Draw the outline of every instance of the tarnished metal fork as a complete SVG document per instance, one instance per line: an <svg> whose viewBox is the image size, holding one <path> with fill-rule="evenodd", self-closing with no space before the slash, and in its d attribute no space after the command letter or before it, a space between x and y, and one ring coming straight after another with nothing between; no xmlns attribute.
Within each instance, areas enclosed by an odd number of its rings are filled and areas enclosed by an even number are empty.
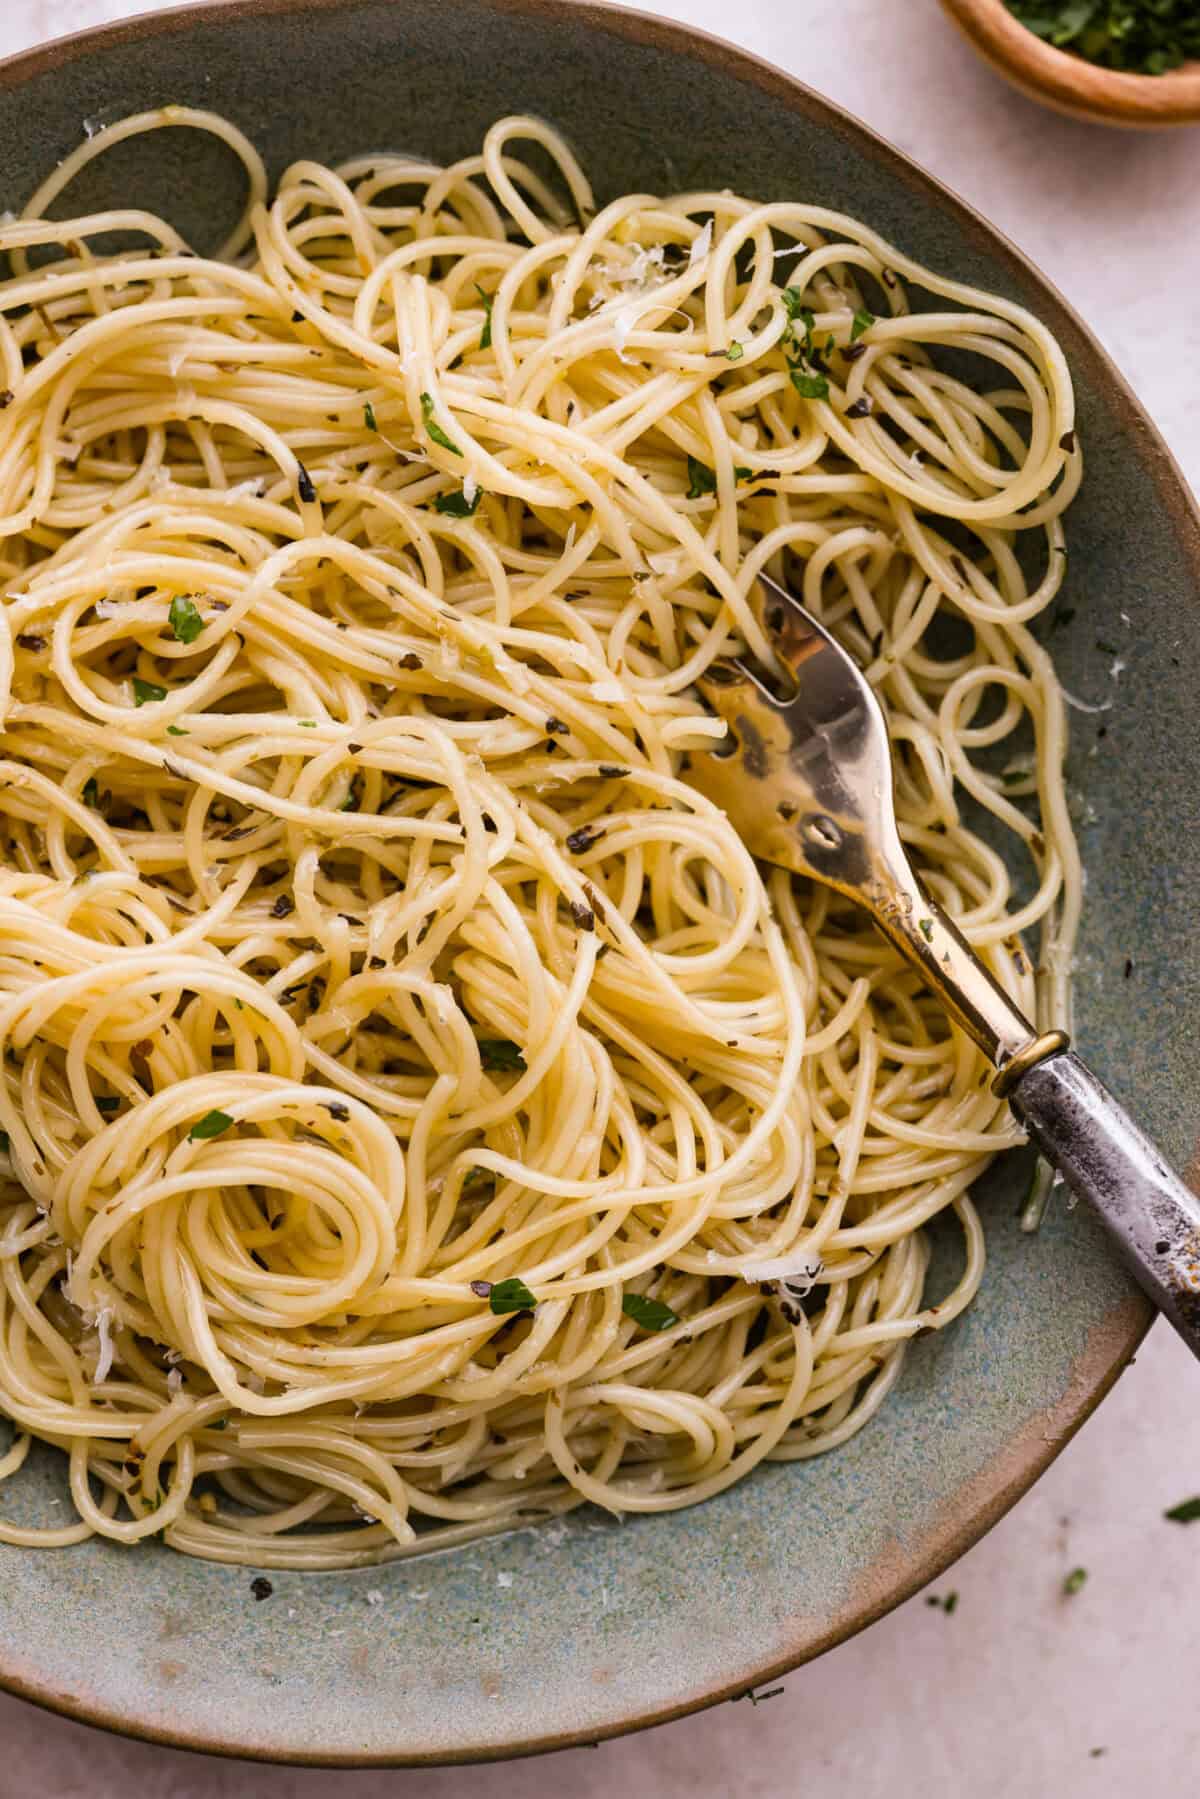
<svg viewBox="0 0 1200 1799"><path fill-rule="evenodd" d="M687 780L724 810L753 855L824 883L861 904L996 1068L993 1090L1007 1099L1043 1153L1099 1215L1133 1274L1194 1352L1200 1357L1200 1203L1092 1072L1070 1050L1065 1031L1037 1032L943 910L917 881L897 827L889 736L879 701L851 657L783 587L761 576L754 607L768 639L795 688L780 699L744 659L715 664L698 684L707 703L728 727L724 746L691 754Z"/></svg>

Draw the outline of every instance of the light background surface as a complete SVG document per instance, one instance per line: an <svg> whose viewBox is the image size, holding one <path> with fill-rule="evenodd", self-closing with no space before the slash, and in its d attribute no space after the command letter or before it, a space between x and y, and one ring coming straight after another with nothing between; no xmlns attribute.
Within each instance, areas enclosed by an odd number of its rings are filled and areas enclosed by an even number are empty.
<svg viewBox="0 0 1200 1799"><path fill-rule="evenodd" d="M1200 1372L1165 1327L1159 1325L1110 1399L1030 1495L937 1586L959 1595L951 1615L916 1598L859 1638L787 1679L783 1693L754 1705L744 1702L617 1742L514 1765L423 1773L336 1773L255 1767L120 1741L0 1695L0 1799L379 1799L547 1799L650 1795L657 1799L781 1799L853 1790L856 1799L919 1793L934 1799L1127 1799L1140 1789L1156 1799L1184 1799L1200 1790L1200 1711L1194 1701L1200 1658L1200 1529L1165 1522L1165 1508L1200 1491ZM1069 123L1024 101L979 65L928 0L649 0L644 8L738 41L847 107L973 203L1032 257L1097 331L1163 431L1193 488L1200 489L1200 129L1137 136ZM140 0L0 0L0 56L85 26L156 9ZM1064 1597L1063 1577L1078 1565L1089 1571L1082 1590ZM1137 545L1130 544L1130 603L1136 620ZM103 1643L96 1653L120 1656L120 1643Z"/></svg>

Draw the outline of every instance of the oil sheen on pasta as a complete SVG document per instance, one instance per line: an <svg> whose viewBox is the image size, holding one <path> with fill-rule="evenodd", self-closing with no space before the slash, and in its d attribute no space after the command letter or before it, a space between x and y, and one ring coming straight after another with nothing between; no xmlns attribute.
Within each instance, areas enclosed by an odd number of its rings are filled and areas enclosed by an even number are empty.
<svg viewBox="0 0 1200 1799"><path fill-rule="evenodd" d="M826 891L754 863L725 817L686 785L686 759L715 742L693 681L718 655L763 645L748 597L761 568L789 582L867 669L891 724L902 833L930 885L1020 1004L1061 1022L1081 883L1062 787L1063 697L1029 622L1053 600L1066 567L1060 517L1080 478L1069 377L1055 340L1021 308L919 267L853 217L717 192L626 196L599 207L563 139L532 118L496 123L479 152L444 170L402 155L290 166L272 198L254 147L216 115L171 108L108 127L82 146L0 232L9 270L0 287L0 1049L0 1409L14 1425L0 1477L19 1469L34 1437L68 1451L75 1519L0 1526L4 1542L66 1545L93 1533L256 1566L331 1568L399 1556L598 1503L616 1513L667 1511L719 1492L764 1460L801 1460L842 1444L885 1401L913 1335L949 1325L978 1289L985 1252L970 1185L1017 1131L975 1051L859 914ZM171 125L218 134L246 165L246 214L218 254L198 257L168 223L137 209L60 220L77 170L121 138ZM949 1208L962 1226L962 1275L936 1309L923 1304L927 1221ZM1016 900L1005 860L963 821L967 801L1005 828L1029 874ZM1036 926L1038 975L1017 939Z"/></svg>

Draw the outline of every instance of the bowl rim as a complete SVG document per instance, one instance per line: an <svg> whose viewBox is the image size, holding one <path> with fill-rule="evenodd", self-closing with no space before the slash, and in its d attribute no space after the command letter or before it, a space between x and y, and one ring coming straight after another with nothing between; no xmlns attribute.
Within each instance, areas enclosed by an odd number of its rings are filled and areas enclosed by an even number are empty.
<svg viewBox="0 0 1200 1799"><path fill-rule="evenodd" d="M799 1633L787 1652L719 1684L605 1725L447 1753L279 1751L151 1724L19 1672L0 1646L0 1690L67 1717L137 1740L244 1760L330 1768L425 1767L500 1761L596 1743L682 1718L786 1675L877 1621L943 1572L1009 1511L1061 1452L1127 1368L1157 1313L1145 1296L1133 1291L1094 1325L1057 1401L1035 1413L945 1507L901 1572L882 1560L819 1634ZM1058 337L1085 349L1102 366L1115 405L1141 442L1143 456L1200 587L1200 509L1167 444L1098 340L1056 287L1012 241L956 192L844 108L755 54L704 30L604 0L479 0L488 10L518 19L561 19L568 11L591 30L700 61L759 89L827 129L853 139L875 160L888 166L919 199L949 215L963 232L1039 290L1040 312ZM78 31L0 59L0 91L10 90L92 52L190 29L193 23L338 11L357 0L195 0ZM1200 1151L1185 1176L1200 1193Z"/></svg>
<svg viewBox="0 0 1200 1799"><path fill-rule="evenodd" d="M993 69L1013 82L1028 96L1064 112L1096 122L1130 126L1166 126L1200 122L1200 58L1159 75L1107 69L1041 39L1013 15L1004 0L941 0L942 6L973 47Z"/></svg>

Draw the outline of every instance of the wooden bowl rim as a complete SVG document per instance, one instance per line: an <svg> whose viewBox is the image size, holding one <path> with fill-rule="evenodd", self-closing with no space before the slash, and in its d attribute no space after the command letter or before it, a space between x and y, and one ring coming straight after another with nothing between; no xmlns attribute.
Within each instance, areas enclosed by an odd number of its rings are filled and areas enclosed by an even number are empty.
<svg viewBox="0 0 1200 1799"><path fill-rule="evenodd" d="M1037 37L1010 12L1004 0L942 0L943 7L985 59L1029 94L1069 112L1117 123L1142 124L1200 123L1200 60L1192 60L1159 76L1106 69Z"/></svg>

